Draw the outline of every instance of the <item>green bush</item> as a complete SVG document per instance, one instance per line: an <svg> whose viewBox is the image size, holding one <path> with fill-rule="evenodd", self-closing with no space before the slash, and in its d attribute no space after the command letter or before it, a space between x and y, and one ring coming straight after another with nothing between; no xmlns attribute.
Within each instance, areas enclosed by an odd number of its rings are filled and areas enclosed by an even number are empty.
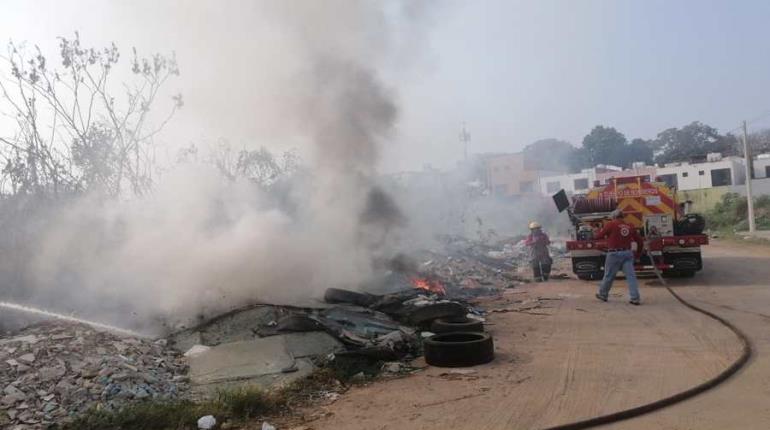
<svg viewBox="0 0 770 430"><path fill-rule="evenodd" d="M707 227L712 230L718 230L743 231L748 230L748 206L746 198L736 193L728 193L723 195L721 201L717 203L713 209L706 214ZM765 195L754 198L754 204L755 220L757 229L770 229L770 196Z"/></svg>
<svg viewBox="0 0 770 430"><path fill-rule="evenodd" d="M92 410L78 417L72 422L61 427L65 430L172 430L197 429L197 420L204 415L213 415L219 420L227 419L242 420L278 413L287 406L287 398L281 390L270 394L257 386L247 386L228 390L219 391L214 399L198 403L186 400L172 401L146 401L128 405L116 411Z"/></svg>
<svg viewBox="0 0 770 430"><path fill-rule="evenodd" d="M93 409L79 416L73 421L62 426L63 430L137 430L141 429L150 430L172 430L197 429L197 420L202 416L211 414L217 416L221 416L220 404L199 404L189 401L174 401L160 402L146 401L126 406L116 411L109 411Z"/></svg>

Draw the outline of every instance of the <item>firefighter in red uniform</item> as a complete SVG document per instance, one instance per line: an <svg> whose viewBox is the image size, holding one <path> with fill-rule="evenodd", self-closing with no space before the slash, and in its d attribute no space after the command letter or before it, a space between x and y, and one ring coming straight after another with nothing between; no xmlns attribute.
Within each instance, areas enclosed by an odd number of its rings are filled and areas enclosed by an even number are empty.
<svg viewBox="0 0 770 430"><path fill-rule="evenodd" d="M641 254L643 245L642 239L634 227L623 221L622 211L616 210L613 214L613 220L607 222L601 230L595 235L596 239L607 238L608 247L605 264L605 273L596 296L599 300L607 302L609 292L617 272L622 269L626 277L629 289L630 303L634 305L640 305L640 298L637 280L634 269L635 255L631 248L633 241L637 243L637 254Z"/></svg>
<svg viewBox="0 0 770 430"><path fill-rule="evenodd" d="M530 234L525 240L524 244L530 248L530 261L533 271L533 276L534 280L543 282L548 280L551 271L552 261L548 247L550 243L549 237L542 230L542 226L538 223L533 221L529 224Z"/></svg>

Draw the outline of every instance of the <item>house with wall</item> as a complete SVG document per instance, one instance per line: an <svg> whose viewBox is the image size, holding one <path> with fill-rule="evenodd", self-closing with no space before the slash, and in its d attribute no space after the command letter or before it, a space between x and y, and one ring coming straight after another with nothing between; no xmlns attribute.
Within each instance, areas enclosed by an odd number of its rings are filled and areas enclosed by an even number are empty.
<svg viewBox="0 0 770 430"><path fill-rule="evenodd" d="M557 176L547 176L540 179L540 192L545 195L552 195L563 188L568 194L580 193L588 190L592 185L596 179L594 169L583 169L580 173L556 175Z"/></svg>
<svg viewBox="0 0 770 430"><path fill-rule="evenodd" d="M666 164L662 167L658 167L656 175L659 180L666 183L680 191L686 191L709 188L739 185L745 184L746 177L745 172L745 162L743 158L737 157L722 157L718 154L710 154L706 161L693 163L687 162Z"/></svg>
<svg viewBox="0 0 770 430"><path fill-rule="evenodd" d="M596 174L596 179L599 184L607 184L611 178L621 178L642 176L654 181L656 174L656 166L649 166L642 162L638 163L633 163L632 168L628 169L623 169L612 165L613 169L608 169L606 168Z"/></svg>
<svg viewBox="0 0 770 430"><path fill-rule="evenodd" d="M541 178L541 194L551 195L563 188L569 194L580 194L596 184L605 184L613 178L636 176L647 176L652 180L665 182L677 191L681 202L689 201L694 211L704 212L710 210L726 192L742 192L746 180L744 159L740 157L723 157L719 154L709 154L703 161L672 163L661 166L647 166L642 163L635 163L631 169L606 168L608 166L598 166L593 169L585 169L578 174L560 175ZM758 194L770 194L770 153L766 156L758 156L754 163L755 179L752 183Z"/></svg>
<svg viewBox="0 0 770 430"><path fill-rule="evenodd" d="M690 162L672 163L659 167L635 163L631 169L622 169L612 166L598 166L592 169L584 169L580 173L547 177L541 178L541 193L546 194L552 194L563 188L569 194L584 192L595 184L606 184L610 179L634 176L646 176L653 180L659 180L678 190L683 191L745 184L746 177L744 160L739 157L722 157L718 154L709 154L708 158L702 162ZM770 154L767 158L755 161L755 173L765 172L770 175Z"/></svg>
<svg viewBox="0 0 770 430"><path fill-rule="evenodd" d="M761 179L770 178L770 154L759 154L753 162L754 170L754 179Z"/></svg>
<svg viewBox="0 0 770 430"><path fill-rule="evenodd" d="M491 194L504 197L508 197L539 194L541 187L541 178L551 176L558 173L534 169L527 161L523 153L502 154L484 155L486 178L486 185Z"/></svg>
<svg viewBox="0 0 770 430"><path fill-rule="evenodd" d="M593 168L582 169L580 173L564 174L552 176L545 176L540 179L540 192L545 195L552 195L563 188L568 195L585 193L598 182L603 183L609 178L615 176L623 176L625 172L622 168L616 166L600 165Z"/></svg>

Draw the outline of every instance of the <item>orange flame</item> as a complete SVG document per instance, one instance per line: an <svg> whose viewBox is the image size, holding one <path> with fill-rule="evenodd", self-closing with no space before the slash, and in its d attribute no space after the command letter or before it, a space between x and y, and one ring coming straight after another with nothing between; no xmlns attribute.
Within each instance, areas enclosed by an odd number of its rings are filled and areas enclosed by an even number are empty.
<svg viewBox="0 0 770 430"><path fill-rule="evenodd" d="M423 278L412 278L411 282L414 288L425 290L433 293L442 294L447 293L444 287L438 280L431 280Z"/></svg>

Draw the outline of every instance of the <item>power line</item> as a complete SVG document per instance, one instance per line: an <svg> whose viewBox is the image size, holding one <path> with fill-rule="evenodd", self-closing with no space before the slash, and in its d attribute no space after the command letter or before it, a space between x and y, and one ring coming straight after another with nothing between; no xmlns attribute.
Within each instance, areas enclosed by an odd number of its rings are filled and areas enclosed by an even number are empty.
<svg viewBox="0 0 770 430"><path fill-rule="evenodd" d="M752 119L743 122L736 127L726 132L725 134L730 134L736 131L740 130L745 126L743 125L748 125L765 118L770 117L770 110L769 110L767 111L766 111L760 115Z"/></svg>

